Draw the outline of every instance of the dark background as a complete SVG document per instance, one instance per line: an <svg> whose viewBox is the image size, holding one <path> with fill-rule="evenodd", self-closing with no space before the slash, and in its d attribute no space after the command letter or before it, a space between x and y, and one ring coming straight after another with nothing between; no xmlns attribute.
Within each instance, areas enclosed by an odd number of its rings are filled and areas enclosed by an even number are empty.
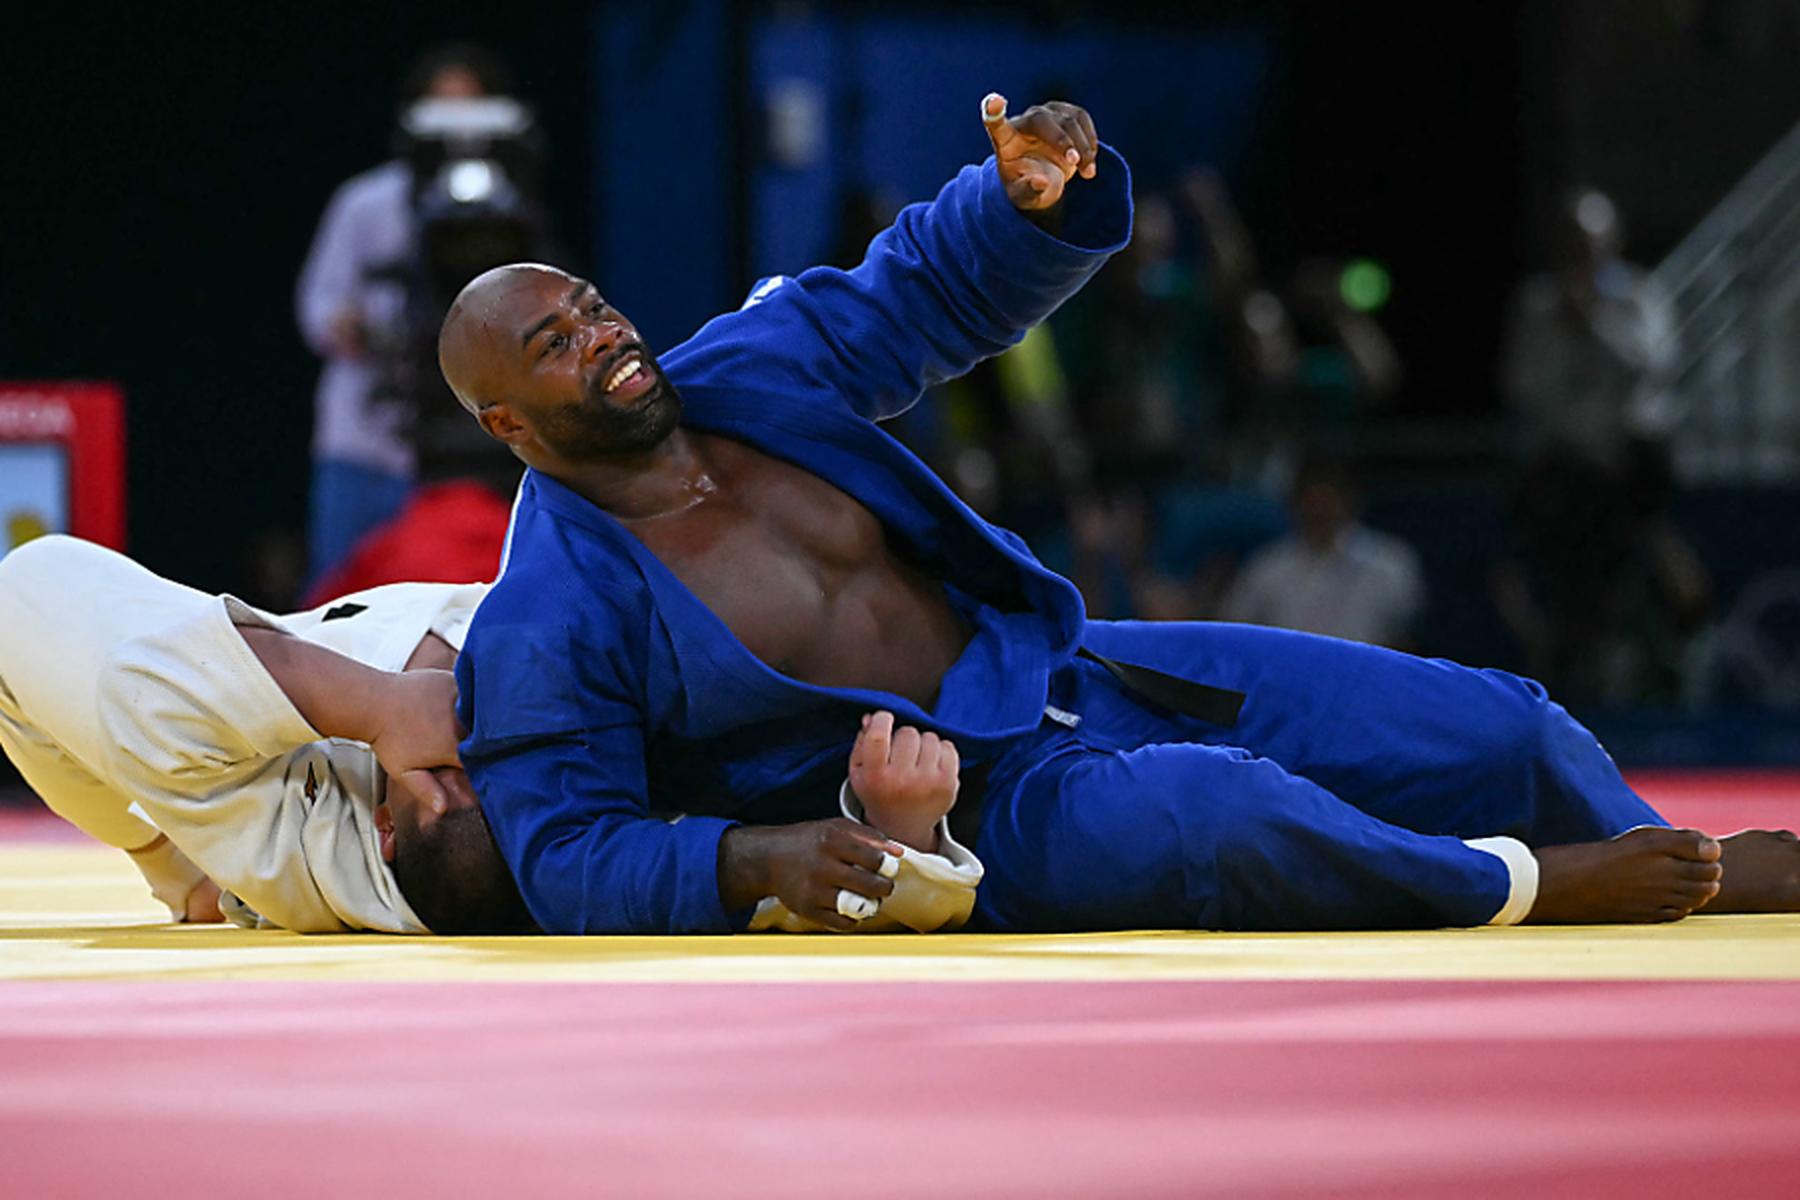
<svg viewBox="0 0 1800 1200"><path fill-rule="evenodd" d="M208 589L244 588L251 580L249 557L258 538L303 526L315 361L293 323L293 293L298 270L329 194L345 177L383 160L401 76L424 47L447 38L477 37L504 51L541 107L556 156L555 203L562 228L579 238L587 217L580 185L592 124L582 102L591 24L584 5L534 7L529 21L490 5L246 5L176 3L85 8L78 26L41 5L16 10L0 43L7 172L0 212L0 377L119 380L128 396L130 551L155 570Z"/></svg>

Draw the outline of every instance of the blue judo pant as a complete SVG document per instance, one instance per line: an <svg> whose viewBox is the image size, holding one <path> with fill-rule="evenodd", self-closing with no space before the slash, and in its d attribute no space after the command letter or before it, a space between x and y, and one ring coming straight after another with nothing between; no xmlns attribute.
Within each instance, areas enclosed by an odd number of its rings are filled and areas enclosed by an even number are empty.
<svg viewBox="0 0 1800 1200"><path fill-rule="evenodd" d="M1530 680L1330 638L1232 624L1093 622L1084 644L1101 655L1247 694L1237 726L1224 728L1168 712L1130 694L1098 664L1077 660L1053 678L1051 704L1081 720L1072 728L1053 720L991 762L976 850L988 868L975 911L980 925L997 930L1192 928L1235 930L1388 928L1475 925L1492 920L1508 899L1511 878L1503 860L1463 840L1506 835L1533 847L1603 839L1663 819L1629 789L1596 739Z"/></svg>

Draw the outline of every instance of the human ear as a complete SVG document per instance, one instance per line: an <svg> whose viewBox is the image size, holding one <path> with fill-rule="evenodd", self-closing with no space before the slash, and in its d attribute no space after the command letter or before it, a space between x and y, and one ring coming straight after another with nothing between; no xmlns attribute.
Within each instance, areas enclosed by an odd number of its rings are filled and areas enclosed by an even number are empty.
<svg viewBox="0 0 1800 1200"><path fill-rule="evenodd" d="M395 858L395 833L391 807L385 802L376 806L373 811L373 822L377 832L380 854L384 861L391 865Z"/></svg>
<svg viewBox="0 0 1800 1200"><path fill-rule="evenodd" d="M479 410L477 417L485 431L492 437L511 446L518 446L530 438L530 432L507 405L496 403Z"/></svg>

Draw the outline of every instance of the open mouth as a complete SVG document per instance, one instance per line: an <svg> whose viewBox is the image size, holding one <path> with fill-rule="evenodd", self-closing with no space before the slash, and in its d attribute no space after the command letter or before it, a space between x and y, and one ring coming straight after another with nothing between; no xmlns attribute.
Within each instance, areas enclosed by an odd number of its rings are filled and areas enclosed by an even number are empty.
<svg viewBox="0 0 1800 1200"><path fill-rule="evenodd" d="M610 400L630 400L639 397L655 383L655 373L649 360L641 346L631 346L617 353L607 364L599 378L599 394Z"/></svg>

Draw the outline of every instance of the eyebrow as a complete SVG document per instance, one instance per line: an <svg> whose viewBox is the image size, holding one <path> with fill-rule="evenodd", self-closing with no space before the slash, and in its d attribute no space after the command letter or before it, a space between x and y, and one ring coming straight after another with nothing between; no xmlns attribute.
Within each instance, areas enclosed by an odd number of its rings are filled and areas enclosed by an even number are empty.
<svg viewBox="0 0 1800 1200"><path fill-rule="evenodd" d="M552 312L541 319L522 335L521 348L528 347L533 338L558 319L560 312ZM594 286L590 282L578 281L565 298L564 304L571 305Z"/></svg>

